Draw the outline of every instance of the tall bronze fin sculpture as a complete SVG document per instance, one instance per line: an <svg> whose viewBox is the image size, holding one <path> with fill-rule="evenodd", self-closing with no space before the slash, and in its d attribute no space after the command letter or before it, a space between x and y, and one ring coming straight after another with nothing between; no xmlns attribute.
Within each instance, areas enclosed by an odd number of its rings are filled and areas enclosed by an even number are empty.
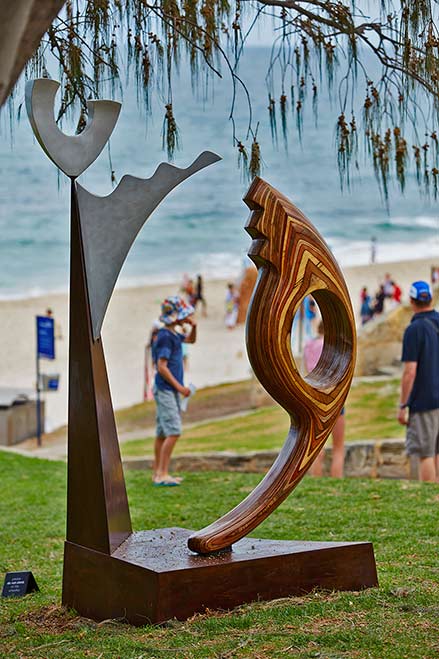
<svg viewBox="0 0 439 659"><path fill-rule="evenodd" d="M188 544L193 551L207 553L228 547L256 528L288 495L304 476L329 435L341 411L353 377L356 349L355 320L343 275L329 249L315 228L289 200L263 180L255 178L244 200L252 211L246 229L253 239L249 254L260 271L248 314L246 333L248 355L256 376L270 394L290 415L291 427L279 456L262 481L238 506L215 522L190 537ZM304 379L300 374L291 351L291 330L294 317L304 297L312 293L320 308L325 330L324 349L316 368Z"/></svg>
<svg viewBox="0 0 439 659"><path fill-rule="evenodd" d="M82 222L85 268L87 273L88 291L91 309L93 335L94 339L99 337L106 309L123 263L138 233L151 213L171 190L184 180L201 169L219 160L218 156L210 152L203 152L187 169L181 169L166 163L161 163L152 177L146 180L130 176L124 176L115 190L106 197L98 197L93 195L78 184L77 188L78 202ZM112 218L112 226L109 227L108 217ZM99 271L95 268L97 261L100 265Z"/></svg>
<svg viewBox="0 0 439 659"><path fill-rule="evenodd" d="M257 376L291 416L291 432L270 474L248 499L213 526L197 534L180 527L133 532L100 333L107 306L123 262L140 228L167 193L189 176L219 159L214 153L203 152L186 170L162 164L150 179L142 180L126 175L110 196L97 198L74 181L99 155L117 120L120 105L107 101L91 101L92 118L84 134L70 137L61 134L53 119L53 103L58 83L37 79L27 87L27 108L36 137L49 157L71 178L71 248L67 533L64 552L63 603L81 614L98 620L116 618L138 625L162 622L171 618L184 619L204 609L228 608L257 599L269 599L307 592L315 588L354 590L376 585L377 576L371 543L273 541L241 538L271 512L302 477L326 438L343 402L352 376L355 338L349 301L342 277L322 240L296 208L266 183L256 178L246 198L253 212L247 229L254 238L251 253L259 268L259 279L248 320L247 337L249 354ZM305 380L301 380L288 347L291 321L298 304L307 292L313 292L322 310L325 324L325 346L319 365ZM233 544L233 551L202 554Z"/></svg>
<svg viewBox="0 0 439 659"><path fill-rule="evenodd" d="M172 189L191 175L220 159L215 153L203 152L186 170L162 163L151 178L144 180L125 175L115 190L106 197L96 197L74 181L98 157L112 133L120 112L120 104L112 101L89 101L89 123L80 135L68 136L61 132L54 121L54 102L59 83L49 79L37 79L28 82L26 88L26 107L31 125L40 144L47 155L71 180L71 239L69 389L67 540L78 545L111 554L132 532L128 503L100 332L107 306L123 263L136 236L152 212Z"/></svg>

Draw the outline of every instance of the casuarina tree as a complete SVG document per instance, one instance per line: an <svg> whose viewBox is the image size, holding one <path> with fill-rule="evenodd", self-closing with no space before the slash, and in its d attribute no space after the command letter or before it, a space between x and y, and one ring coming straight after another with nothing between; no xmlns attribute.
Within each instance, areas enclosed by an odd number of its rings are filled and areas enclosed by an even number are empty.
<svg viewBox="0 0 439 659"><path fill-rule="evenodd" d="M205 76L230 78L232 93L230 114L233 142L245 170L252 176L260 172L261 150L258 138L258 121L269 120L274 138L278 134L286 141L290 123L302 135L304 113L317 113L322 90L334 96L337 159L342 183L348 182L351 165L356 162L360 145L364 144L372 160L377 178L386 196L389 177L394 174L403 191L409 162L413 163L419 185L436 193L439 173L437 124L439 104L439 39L436 2L429 0L348 0L333 2L326 0L90 0L17 0L12 6L0 10L16 16L26 5L30 14L38 9L40 19L25 40L15 33L16 56L11 78L3 87L3 95L8 94L20 68L27 59L27 75L48 75L48 61L57 59L62 86L62 98L58 120L76 107L80 107L79 132L84 125L87 98L117 95L121 85L133 77L146 112L151 112L154 92L163 100L164 144L171 159L178 146L178 99L173 97L173 80L185 67L189 67L194 89L202 89ZM259 28L272 35L271 57L266 71L261 71L261 93L267 96L267 117L254 116L252 98L240 73L239 64L250 38ZM234 123L237 94L242 94L246 101L249 122L241 135ZM39 40L39 47L31 57L32 50ZM1 51L8 50L4 42Z"/></svg>

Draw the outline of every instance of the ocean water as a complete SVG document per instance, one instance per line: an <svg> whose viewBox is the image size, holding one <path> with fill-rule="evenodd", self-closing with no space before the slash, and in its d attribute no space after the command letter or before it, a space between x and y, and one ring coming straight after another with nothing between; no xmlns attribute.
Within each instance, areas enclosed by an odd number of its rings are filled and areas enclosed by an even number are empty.
<svg viewBox="0 0 439 659"><path fill-rule="evenodd" d="M294 201L316 225L343 266L369 262L371 236L377 238L377 260L383 261L439 255L439 216L437 203L421 197L413 179L409 177L406 193L402 196L395 185L391 187L388 209L381 196L370 165L361 163L360 172L354 172L350 191L340 189L334 144L337 107L323 96L320 101L317 129L309 106L302 144L298 141L294 120L290 122L287 149L279 135L278 145L273 145L268 124L266 91L263 82L270 50L264 48L250 48L242 63L241 72L253 95L253 112L262 122L259 131L264 166L262 176ZM175 165L188 166L201 150L208 149L221 155L223 160L197 174L173 191L146 223L123 268L118 285L125 286L178 280L184 272L212 277L233 277L239 272L250 241L243 228L249 212L241 200L249 184L239 173L228 114L231 100L231 84L224 70L224 80L208 86L207 101L193 96L189 79L185 76L174 84L174 106L181 137L181 150L176 154ZM68 285L69 235L69 182L47 158L35 140L24 112L11 133L6 112L0 119L0 298L37 295L42 292L66 290ZM127 173L147 178L166 157L162 149L162 108L156 108L153 117L147 120L138 106L134 88L124 91L122 112L111 140L111 159L117 180ZM111 192L109 156L107 148L79 181L93 193L104 195ZM245 105L240 94L236 115L238 130L245 131L246 119Z"/></svg>

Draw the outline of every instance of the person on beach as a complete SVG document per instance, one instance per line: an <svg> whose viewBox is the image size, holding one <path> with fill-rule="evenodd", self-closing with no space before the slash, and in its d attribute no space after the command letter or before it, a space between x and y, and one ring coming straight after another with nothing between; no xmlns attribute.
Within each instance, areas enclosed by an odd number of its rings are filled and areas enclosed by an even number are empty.
<svg viewBox="0 0 439 659"><path fill-rule="evenodd" d="M331 477L339 478L343 478L344 462L344 455L345 451L344 447L345 425L344 407L334 426L332 433L333 444L332 449L332 459L330 473ZM318 336L307 341L304 347L304 363L307 373L310 373L316 366L322 353L324 341L324 328L323 321L320 321L317 328ZM311 475L321 477L323 473L324 449L322 449L313 464L310 471Z"/></svg>
<svg viewBox="0 0 439 659"><path fill-rule="evenodd" d="M382 286L385 298L391 299L393 294L393 282L390 273L385 273L384 280Z"/></svg>
<svg viewBox="0 0 439 659"><path fill-rule="evenodd" d="M406 435L406 450L408 455L419 459L419 476L422 481L439 481L439 314L434 310L430 285L424 281L415 281L410 288L410 304L414 313L410 323L405 330L403 339L402 360L404 367L401 383L400 402L397 418L400 424L407 426Z"/></svg>
<svg viewBox="0 0 439 659"><path fill-rule="evenodd" d="M317 307L316 303L314 299L311 295L307 295L304 300L304 332L306 338L310 338L314 336L314 325L316 321L317 315Z"/></svg>
<svg viewBox="0 0 439 659"><path fill-rule="evenodd" d="M239 307L238 311L237 324L241 324L245 322L250 301L256 284L257 276L257 269L249 257L245 257L242 267L239 286Z"/></svg>
<svg viewBox="0 0 439 659"><path fill-rule="evenodd" d="M62 329L59 323L58 323L54 320L54 335L56 339L62 340L63 338ZM45 314L46 317L54 319L53 310L51 308L47 308Z"/></svg>
<svg viewBox="0 0 439 659"><path fill-rule="evenodd" d="M196 309L199 303L201 303L202 309L202 316L207 318L207 303L205 299L203 290L204 286L204 283L201 275L197 275L195 289L194 308Z"/></svg>
<svg viewBox="0 0 439 659"><path fill-rule="evenodd" d="M379 314L383 313L384 309L384 305L385 297L386 297L384 289L384 285L380 285L380 287L375 296L375 302L373 306L373 314L379 315Z"/></svg>
<svg viewBox="0 0 439 659"><path fill-rule="evenodd" d="M373 264L376 262L377 246L377 241L376 237L372 237L371 239L371 243L370 248L371 248L370 255L370 263Z"/></svg>
<svg viewBox="0 0 439 659"><path fill-rule="evenodd" d="M225 324L228 329L231 330L235 327L237 321L238 311L239 297L234 284L230 282L227 286L225 301Z"/></svg>
<svg viewBox="0 0 439 659"><path fill-rule="evenodd" d="M186 298L187 303L195 308L195 302L196 294L193 279L189 278L188 274L184 273L181 286L181 292Z"/></svg>
<svg viewBox="0 0 439 659"><path fill-rule="evenodd" d="M401 304L402 302L402 290L400 286L394 281L392 281L393 288L392 289L392 300L395 306Z"/></svg>
<svg viewBox="0 0 439 659"><path fill-rule="evenodd" d="M371 306L371 298L368 292L367 287L363 287L360 296L361 306L360 310L361 324L364 325L373 317L373 310Z"/></svg>
<svg viewBox="0 0 439 659"><path fill-rule="evenodd" d="M187 303L195 309L196 299L196 295L194 283L193 279L189 279L187 284L186 291Z"/></svg>
<svg viewBox="0 0 439 659"><path fill-rule="evenodd" d="M157 410L157 424L154 450L155 454L153 482L157 486L179 486L182 479L173 477L169 474L169 465L172 452L177 441L181 434L181 419L180 396L188 397L191 393L190 388L184 385L184 377L182 343L195 343L197 330L195 322L192 317L195 309L186 303L180 296L173 296L165 299L161 306L161 313L160 320L165 326L158 331L153 350L153 355L157 370L153 392ZM187 335L177 330L189 324L190 329Z"/></svg>

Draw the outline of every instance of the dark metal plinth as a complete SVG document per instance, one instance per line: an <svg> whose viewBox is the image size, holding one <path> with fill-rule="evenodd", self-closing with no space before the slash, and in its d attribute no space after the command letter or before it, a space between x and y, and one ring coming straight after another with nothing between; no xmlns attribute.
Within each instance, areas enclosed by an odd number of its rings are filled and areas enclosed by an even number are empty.
<svg viewBox="0 0 439 659"><path fill-rule="evenodd" d="M358 590L378 585L372 543L298 542L246 538L236 543L231 551L213 555L202 556L192 553L187 547L187 539L191 531L181 528L167 528L133 533L111 556L67 542L65 547L63 587L63 604L73 608L82 615L99 620L114 618L123 619L135 625L163 622L171 618L184 619L207 609L230 609L240 604L257 600L268 600L307 593L316 588L332 590Z"/></svg>

